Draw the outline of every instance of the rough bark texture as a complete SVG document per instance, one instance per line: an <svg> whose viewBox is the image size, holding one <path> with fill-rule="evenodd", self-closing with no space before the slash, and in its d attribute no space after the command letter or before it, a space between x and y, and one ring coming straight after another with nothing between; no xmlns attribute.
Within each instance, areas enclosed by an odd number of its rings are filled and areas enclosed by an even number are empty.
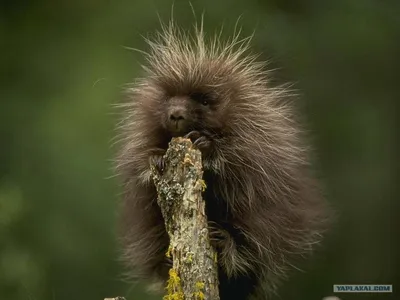
<svg viewBox="0 0 400 300"><path fill-rule="evenodd" d="M168 300L204 300L218 300L217 254L210 244L208 233L207 218L205 212L205 203L202 198L201 194L205 187L205 183L202 179L203 174L202 167L201 152L193 148L190 139L174 138L170 143L168 150L164 157L165 161L165 169L161 175L156 167L152 166L153 179L158 193L158 203L162 211L167 231L170 238L170 246L166 255L173 259L173 266L169 273L169 278L167 286L167 294L163 299Z"/></svg>

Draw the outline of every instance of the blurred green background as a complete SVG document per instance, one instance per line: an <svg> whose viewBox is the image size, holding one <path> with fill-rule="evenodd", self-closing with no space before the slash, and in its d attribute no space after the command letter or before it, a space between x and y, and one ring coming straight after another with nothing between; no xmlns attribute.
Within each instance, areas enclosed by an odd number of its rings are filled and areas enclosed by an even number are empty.
<svg viewBox="0 0 400 300"><path fill-rule="evenodd" d="M141 284L133 286L122 281L122 268L118 262L115 235L116 211L119 190L111 169L113 128L117 120L111 105L121 100L123 85L140 74L141 55L123 47L147 49L142 37L160 28L157 14L166 22L170 16L172 1L116 1L72 0L4 1L0 5L0 85L0 299L101 300L105 297L124 295L130 300L158 299L146 295ZM217 0L191 1L197 13L205 12L205 28L211 35L224 23L225 33L229 35L240 15L244 35L254 33L253 48L275 68L275 83L291 81L301 93L300 103L311 130L318 163L317 167L325 184L327 197L336 211L337 219L324 244L314 257L301 266L304 272L296 272L281 290L279 299L319 299L332 294L332 284L380 283L393 284L396 292L400 282L400 208L395 178L397 164L395 115L400 98L397 75L400 64L400 1L346 0L327 1L315 0L255 0L239 1ZM174 16L183 27L191 27L194 19L188 1L175 1ZM367 295L345 294L342 299L394 299L395 295Z"/></svg>

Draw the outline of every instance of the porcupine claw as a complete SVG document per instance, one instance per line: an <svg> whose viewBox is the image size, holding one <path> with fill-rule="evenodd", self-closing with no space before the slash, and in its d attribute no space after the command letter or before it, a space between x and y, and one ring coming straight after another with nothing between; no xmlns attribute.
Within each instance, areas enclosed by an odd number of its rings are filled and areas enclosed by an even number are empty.
<svg viewBox="0 0 400 300"><path fill-rule="evenodd" d="M150 157L150 164L154 165L159 173L162 174L165 168L165 162L164 157L165 151L160 149L160 150L154 152Z"/></svg>
<svg viewBox="0 0 400 300"><path fill-rule="evenodd" d="M164 263L169 269L173 267L173 262L172 258L165 257Z"/></svg>
<svg viewBox="0 0 400 300"><path fill-rule="evenodd" d="M210 148L211 144L211 140L206 136L202 136L195 140L193 144L198 148L201 150L204 150Z"/></svg>
<svg viewBox="0 0 400 300"><path fill-rule="evenodd" d="M220 227L218 224L212 221L209 221L208 223L208 227L210 242L214 249L219 249L223 243L229 235L228 232L227 232L221 228Z"/></svg>
<svg viewBox="0 0 400 300"><path fill-rule="evenodd" d="M183 137L191 139L193 143L197 148L201 150L205 150L209 148L210 147L212 142L211 141L210 137L208 134L204 135L204 133L200 133L199 131L192 131L187 134Z"/></svg>
<svg viewBox="0 0 400 300"><path fill-rule="evenodd" d="M201 135L199 131L194 130L192 131L191 131L184 136L184 138L190 139L193 142L198 139Z"/></svg>

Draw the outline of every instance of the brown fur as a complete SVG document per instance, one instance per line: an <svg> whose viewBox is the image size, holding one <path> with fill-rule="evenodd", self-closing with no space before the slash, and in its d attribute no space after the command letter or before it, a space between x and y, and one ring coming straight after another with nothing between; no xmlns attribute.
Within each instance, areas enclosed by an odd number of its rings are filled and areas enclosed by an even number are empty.
<svg viewBox="0 0 400 300"><path fill-rule="evenodd" d="M287 100L290 96L286 88L271 88L263 63L255 62L255 57L247 54L250 39L239 40L238 34L226 43L219 42L218 36L206 41L201 25L193 35L180 30L171 21L154 40L149 40L150 50L146 55L148 62L144 67L145 76L134 83L128 90L129 100L123 106L123 119L121 123L120 151L117 161L117 170L124 182L124 198L122 210L124 257L133 277L164 283L167 275L168 265L165 255L169 243L161 214L156 202L156 191L150 177L149 159L159 158L165 151L172 136L184 135L194 130L190 136L204 153L205 178L208 188L204 194L213 242L219 253L221 299L265 299L268 292L274 291L278 283L292 266L293 257L309 253L320 239L325 214L324 203L309 170L309 149L304 145L301 129L294 119L292 106ZM175 133L171 128L170 110L179 109L186 122Z"/></svg>

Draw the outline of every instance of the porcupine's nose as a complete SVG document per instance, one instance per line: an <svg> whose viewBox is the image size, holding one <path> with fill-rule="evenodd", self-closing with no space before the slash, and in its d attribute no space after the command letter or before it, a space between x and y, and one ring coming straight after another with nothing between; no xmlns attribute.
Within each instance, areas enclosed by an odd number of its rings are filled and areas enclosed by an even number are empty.
<svg viewBox="0 0 400 300"><path fill-rule="evenodd" d="M185 108L186 107L179 106L175 106L170 108L169 112L169 117L168 128L173 135L177 136L181 135L186 132L187 126L187 112Z"/></svg>
<svg viewBox="0 0 400 300"><path fill-rule="evenodd" d="M171 98L167 101L168 109L167 113L168 123L167 127L169 131L175 136L181 135L186 132L187 127L189 119L190 119L187 104L187 98L183 96L176 96Z"/></svg>
<svg viewBox="0 0 400 300"><path fill-rule="evenodd" d="M170 120L173 121L180 121L185 119L184 116L184 110L180 108L176 108L172 110L171 109L170 116Z"/></svg>

